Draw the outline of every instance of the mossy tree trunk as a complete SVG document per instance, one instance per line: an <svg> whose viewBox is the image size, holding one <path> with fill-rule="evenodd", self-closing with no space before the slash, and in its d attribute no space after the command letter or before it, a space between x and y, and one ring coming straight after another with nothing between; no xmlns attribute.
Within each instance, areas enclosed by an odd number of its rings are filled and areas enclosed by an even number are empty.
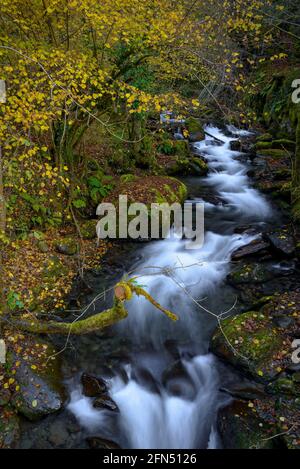
<svg viewBox="0 0 300 469"><path fill-rule="evenodd" d="M39 334L82 335L98 331L113 325L129 316L124 303L130 300L134 294L145 298L173 321L178 320L177 316L157 303L145 290L129 281L127 282L121 282L116 285L114 291L114 302L112 307L88 318L71 322L71 323L51 321L46 322L34 320L28 320L27 318L15 320L14 318L9 318L9 323L21 330L32 333Z"/></svg>

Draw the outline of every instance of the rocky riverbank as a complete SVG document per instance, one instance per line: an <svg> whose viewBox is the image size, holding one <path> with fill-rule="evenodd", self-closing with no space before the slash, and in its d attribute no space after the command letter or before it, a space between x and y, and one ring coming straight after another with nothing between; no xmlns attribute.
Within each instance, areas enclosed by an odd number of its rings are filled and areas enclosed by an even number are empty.
<svg viewBox="0 0 300 469"><path fill-rule="evenodd" d="M235 289L241 313L223 321L212 338L211 349L214 353L244 375L249 381L241 385L225 390L233 399L232 403L220 411L218 421L219 431L225 448L300 448L300 366L296 340L300 338L300 288L299 265L299 233L289 217L290 187L288 183L291 171L289 154L286 149L293 151L295 146L293 142L273 141L271 136L267 134L260 137L254 142L248 141L253 168L250 175L254 177L256 187L267 194L274 202L274 210L284 209L284 215L278 210L278 220L283 219L274 230L257 230L250 227L241 228L258 235L254 241L234 253L232 259L232 269L227 279L230 285Z"/></svg>

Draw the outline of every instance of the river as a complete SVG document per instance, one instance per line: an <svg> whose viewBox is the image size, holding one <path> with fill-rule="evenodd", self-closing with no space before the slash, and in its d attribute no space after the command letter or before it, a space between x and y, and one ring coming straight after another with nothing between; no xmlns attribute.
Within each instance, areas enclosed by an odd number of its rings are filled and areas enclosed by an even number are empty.
<svg viewBox="0 0 300 469"><path fill-rule="evenodd" d="M142 298L135 298L128 303L129 317L115 328L114 335L128 344L127 358L112 372L103 376L108 381L111 397L118 407L120 412L94 409L90 398L84 396L77 379L68 380L70 395L68 410L74 414L86 435L96 435L115 442L123 448L166 448L175 449L218 448L221 444L217 432L216 421L218 409L228 401L229 397L220 391L221 385L235 378L209 351L211 335L217 324L218 316L234 312L235 296L225 279L230 270L231 255L236 249L251 242L257 234L248 230L241 234L243 225L255 227L258 232L272 218L272 209L265 197L251 187L251 181L247 175L249 164L246 154L231 150L230 142L248 133L229 127L224 131L212 126L206 128L210 135L205 140L194 144L194 151L204 155L209 165L209 172L206 178L189 178L185 181L188 187L191 203L205 201L205 236L203 248L196 250L187 250L185 246L186 240L168 239L143 245L137 258L130 267L139 281L156 300L179 316L180 320L174 323ZM225 142L220 143L214 137Z"/></svg>

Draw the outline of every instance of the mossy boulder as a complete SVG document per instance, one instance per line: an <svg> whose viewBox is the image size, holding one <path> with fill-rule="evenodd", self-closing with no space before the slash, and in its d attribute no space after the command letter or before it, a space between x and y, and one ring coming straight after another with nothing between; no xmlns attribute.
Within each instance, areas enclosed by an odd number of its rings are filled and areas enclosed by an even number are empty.
<svg viewBox="0 0 300 469"><path fill-rule="evenodd" d="M145 205L147 211L149 223L148 224L150 229L151 205L154 204L161 204L165 203L169 204L178 203L182 204L185 200L187 196L187 188L180 180L167 176L149 176L147 177L137 177L134 181L122 183L102 201L106 203L111 203L116 207L117 219L117 237L119 232L118 227L119 195L127 196L128 207L132 203L141 203ZM128 225L135 216L128 216Z"/></svg>
<svg viewBox="0 0 300 469"><path fill-rule="evenodd" d="M220 410L218 417L218 428L224 448L227 449L270 449L274 447L274 443L272 440L268 440L271 425L267 424L257 413L253 411L253 404L247 402L243 400L236 400L226 407Z"/></svg>
<svg viewBox="0 0 300 469"><path fill-rule="evenodd" d="M203 127L199 119L193 117L189 117L185 122L185 125L189 133L189 140L192 142L200 141L204 139L205 138L205 134L203 128Z"/></svg>
<svg viewBox="0 0 300 469"><path fill-rule="evenodd" d="M283 257L292 257L295 253L296 245L294 237L292 231L290 227L287 226L264 234L264 238L269 242L274 252Z"/></svg>
<svg viewBox="0 0 300 469"><path fill-rule="evenodd" d="M158 146L157 149L159 153L170 156L174 156L175 155L179 157L177 158L185 159L189 157L190 155L190 149L188 141L184 140L175 140L168 138L169 139L164 138Z"/></svg>
<svg viewBox="0 0 300 469"><path fill-rule="evenodd" d="M268 269L268 266L261 263L243 262L233 268L232 272L227 277L229 283L234 286L237 286L245 284L249 284L265 282L272 279L274 277L274 273Z"/></svg>
<svg viewBox="0 0 300 469"><path fill-rule="evenodd" d="M30 420L34 421L60 410L64 401L64 390L62 384L62 378L60 368L60 360L53 346L44 340L39 338L38 341L33 337L26 335L23 340L22 349L22 353L16 350L12 351L12 366L10 372L15 385L11 400L11 404L15 409L19 413Z"/></svg>
<svg viewBox="0 0 300 469"><path fill-rule="evenodd" d="M57 241L55 244L56 251L60 253L65 255L72 256L76 254L78 252L79 248L78 244L76 240L71 238L65 238L65 239Z"/></svg>
<svg viewBox="0 0 300 469"><path fill-rule="evenodd" d="M166 167L166 171L168 175L193 176L191 175L200 176L205 176L208 172L209 169L207 163L202 159L198 157L190 157L192 158L179 159L181 158L173 159L167 163Z"/></svg>
<svg viewBox="0 0 300 469"><path fill-rule="evenodd" d="M96 225L97 221L95 220L90 220L83 222L80 226L80 230L82 238L86 240L94 239L96 236Z"/></svg>
<svg viewBox="0 0 300 469"><path fill-rule="evenodd" d="M214 353L225 359L233 365L244 369L257 379L266 380L274 378L281 366L281 362L278 357L286 348L284 335L274 325L269 316L260 312L251 311L222 321L221 328L218 328L213 337L211 347Z"/></svg>
<svg viewBox="0 0 300 469"><path fill-rule="evenodd" d="M184 202L187 196L187 188L182 182L175 178L167 176L149 176L147 177L136 177L135 180L122 183L106 197L105 196L104 202L113 203L118 209L119 197L121 195L126 195L128 198L128 203L132 203L136 202L143 203L150 209L152 203L163 203L163 202L171 204L175 202L182 203Z"/></svg>

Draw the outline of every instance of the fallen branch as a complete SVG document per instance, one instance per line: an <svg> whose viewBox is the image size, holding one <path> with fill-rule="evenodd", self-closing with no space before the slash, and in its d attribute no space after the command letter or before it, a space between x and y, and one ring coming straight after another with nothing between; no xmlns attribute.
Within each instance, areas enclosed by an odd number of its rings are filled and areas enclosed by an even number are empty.
<svg viewBox="0 0 300 469"><path fill-rule="evenodd" d="M205 130L204 133L208 136L212 138L218 142L223 144L227 143L226 142L214 136Z"/></svg>
<svg viewBox="0 0 300 469"><path fill-rule="evenodd" d="M44 322L40 321L16 320L12 319L11 324L24 331L41 334L82 335L98 331L115 324L128 316L128 312L125 307L124 302L130 300L135 293L138 296L142 296L172 320L175 321L179 318L170 311L164 308L157 302L153 299L151 295L142 288L133 284L130 280L125 282L121 282L116 285L114 289L114 301L112 307L88 318L74 321L70 323L53 321Z"/></svg>

